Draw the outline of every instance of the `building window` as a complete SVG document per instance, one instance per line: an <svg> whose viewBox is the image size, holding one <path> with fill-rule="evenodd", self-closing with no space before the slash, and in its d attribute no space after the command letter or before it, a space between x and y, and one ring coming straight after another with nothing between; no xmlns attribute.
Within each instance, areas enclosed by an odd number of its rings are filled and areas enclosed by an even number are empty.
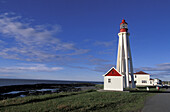
<svg viewBox="0 0 170 112"><path fill-rule="evenodd" d="M152 84L152 81L150 81L150 84Z"/></svg>
<svg viewBox="0 0 170 112"><path fill-rule="evenodd" d="M108 83L111 83L111 79L108 79Z"/></svg>
<svg viewBox="0 0 170 112"><path fill-rule="evenodd" d="M136 74L135 77L136 78L137 78Z"/></svg>
<svg viewBox="0 0 170 112"><path fill-rule="evenodd" d="M142 83L147 83L147 81L146 80L142 80Z"/></svg>

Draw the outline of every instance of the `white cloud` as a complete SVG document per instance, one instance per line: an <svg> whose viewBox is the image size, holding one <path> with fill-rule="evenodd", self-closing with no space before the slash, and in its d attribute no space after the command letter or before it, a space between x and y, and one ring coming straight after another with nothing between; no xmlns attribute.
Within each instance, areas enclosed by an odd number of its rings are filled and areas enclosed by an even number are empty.
<svg viewBox="0 0 170 112"><path fill-rule="evenodd" d="M146 67L136 68L133 70L138 71L147 71L153 76L151 77L157 78L161 78L163 80L169 80L170 70L170 63L160 63L162 64L158 64L154 67Z"/></svg>
<svg viewBox="0 0 170 112"><path fill-rule="evenodd" d="M76 49L75 52L68 54L66 55L77 55L84 54L90 51L89 49Z"/></svg>
<svg viewBox="0 0 170 112"><path fill-rule="evenodd" d="M169 71L170 73L170 63L164 63L156 65L156 67L146 67L136 68L136 70L150 71Z"/></svg>
<svg viewBox="0 0 170 112"><path fill-rule="evenodd" d="M60 26L58 25L34 25L24 19L20 16L16 16L15 12L12 14L6 13L0 15L0 33L3 35L0 41L0 44L2 41L0 52L0 57L6 58L9 59L14 59L35 62L44 62L42 63L51 62L56 64L56 65L60 64L69 66L71 67L80 68L76 63L81 64L86 64L94 67L96 68L92 69L87 67L81 67L81 68L88 69L94 71L105 71L106 65L106 63L111 62L108 60L96 58L94 56L90 56L84 55L80 56L81 54L85 54L89 52L91 50L87 49L82 49L76 46L74 43L70 42L64 42L57 38L56 35L60 32L62 31ZM21 67L23 66L0 68L1 71L6 73L8 72L39 71L52 71L61 69L59 68L50 68L44 65L36 65L32 66L27 66ZM95 41L95 45L99 45L101 46L108 47L112 45L113 43L112 41L104 42L98 42L100 41L96 42ZM104 70L102 70L102 66L103 68Z"/></svg>
<svg viewBox="0 0 170 112"><path fill-rule="evenodd" d="M25 72L29 72L27 71L32 72L54 72L59 70L63 70L65 68L59 67L48 67L44 64L21 64L21 65L10 67L1 67L0 69L0 73L10 73Z"/></svg>
<svg viewBox="0 0 170 112"><path fill-rule="evenodd" d="M56 37L57 33L61 31L61 27L58 25L33 25L29 23L24 21L24 19L20 16L15 16L15 14L5 13L0 15L0 33L4 35L2 38L4 40L0 40L0 42L3 42L7 44L6 47L4 44L3 49L0 50L0 56L4 58L31 61L37 62L52 61L52 62L56 61L63 60L69 56L74 55L78 55L87 53L90 50L86 49L81 49L76 47L74 43L67 42L63 42L57 38Z"/></svg>
<svg viewBox="0 0 170 112"><path fill-rule="evenodd" d="M11 75L7 74L0 74L0 77L9 77Z"/></svg>
<svg viewBox="0 0 170 112"><path fill-rule="evenodd" d="M95 65L99 65L97 66L102 65L103 65L103 63L109 62L111 61L103 59L92 57L94 56L90 56L89 59L89 64Z"/></svg>

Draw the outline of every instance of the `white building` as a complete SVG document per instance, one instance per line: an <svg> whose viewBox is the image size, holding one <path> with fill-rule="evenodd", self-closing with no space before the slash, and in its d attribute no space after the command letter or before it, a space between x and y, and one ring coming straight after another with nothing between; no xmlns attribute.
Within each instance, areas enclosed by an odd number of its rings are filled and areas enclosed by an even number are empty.
<svg viewBox="0 0 170 112"><path fill-rule="evenodd" d="M146 73L142 71L140 71L135 73L134 74L134 80L136 84L136 86L156 86L161 84L161 80L157 78L156 79L152 79L150 78L150 74Z"/></svg>
<svg viewBox="0 0 170 112"><path fill-rule="evenodd" d="M123 75L118 72L113 66L107 73L103 75L104 77L104 90L110 90L119 91L123 91Z"/></svg>
<svg viewBox="0 0 170 112"><path fill-rule="evenodd" d="M154 79L154 83L155 87L157 85L162 85L162 81L160 79L156 78Z"/></svg>
<svg viewBox="0 0 170 112"><path fill-rule="evenodd" d="M150 82L151 86L154 86L154 79L150 78Z"/></svg>
<svg viewBox="0 0 170 112"><path fill-rule="evenodd" d="M150 86L151 85L150 78L150 74L146 73L142 71L140 71L135 73L134 74L134 80L136 84L136 86Z"/></svg>

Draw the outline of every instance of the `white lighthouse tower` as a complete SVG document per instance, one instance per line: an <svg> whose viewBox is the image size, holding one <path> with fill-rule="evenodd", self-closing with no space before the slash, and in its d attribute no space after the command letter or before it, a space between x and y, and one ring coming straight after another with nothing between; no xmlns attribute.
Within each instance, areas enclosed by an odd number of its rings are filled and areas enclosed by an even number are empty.
<svg viewBox="0 0 170 112"><path fill-rule="evenodd" d="M124 18L120 24L120 32L118 33L119 39L118 51L117 58L117 68L116 66L117 72L118 70L120 74L124 75L124 85L123 83L124 88L134 88L135 86L134 82L133 69L132 60L130 46L129 39L129 35L130 35L128 31L128 25L125 21Z"/></svg>
<svg viewBox="0 0 170 112"><path fill-rule="evenodd" d="M123 91L125 87L126 88L135 88L134 78L133 73L133 69L131 53L130 48L129 37L130 33L129 35L127 24L124 19L123 19L121 23L120 24L120 32L118 33L119 39L118 49L117 60L117 65L116 70L113 66L106 74L102 75L104 76L104 90L110 90L119 91Z"/></svg>

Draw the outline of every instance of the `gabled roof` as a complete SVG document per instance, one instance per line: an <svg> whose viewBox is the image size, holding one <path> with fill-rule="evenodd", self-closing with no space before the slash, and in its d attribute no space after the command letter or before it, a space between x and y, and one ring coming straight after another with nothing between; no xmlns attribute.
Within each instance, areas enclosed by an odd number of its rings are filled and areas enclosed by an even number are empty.
<svg viewBox="0 0 170 112"><path fill-rule="evenodd" d="M133 74L145 74L148 75L146 74L150 75L149 74L142 71L140 71Z"/></svg>
<svg viewBox="0 0 170 112"><path fill-rule="evenodd" d="M122 76L122 74L120 74L113 66L107 73L102 76Z"/></svg>

